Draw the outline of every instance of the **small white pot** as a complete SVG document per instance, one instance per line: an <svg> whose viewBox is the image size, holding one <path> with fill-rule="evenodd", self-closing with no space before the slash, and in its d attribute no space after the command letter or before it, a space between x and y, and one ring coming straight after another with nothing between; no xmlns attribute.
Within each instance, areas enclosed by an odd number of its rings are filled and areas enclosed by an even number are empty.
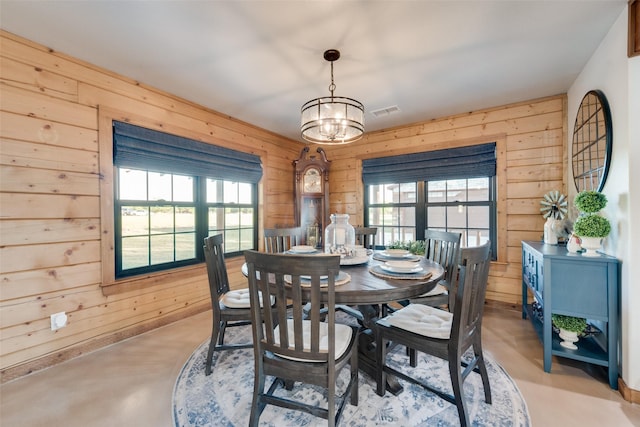
<svg viewBox="0 0 640 427"><path fill-rule="evenodd" d="M573 343L578 342L579 338L577 333L569 331L564 329L560 329L559 337L564 341L560 341L560 345L568 349L576 350L578 347Z"/></svg>
<svg viewBox="0 0 640 427"><path fill-rule="evenodd" d="M586 237L580 236L581 242L581 246L587 251L581 255L588 257L598 257L601 255L597 252L601 247L601 243L603 238L597 237Z"/></svg>

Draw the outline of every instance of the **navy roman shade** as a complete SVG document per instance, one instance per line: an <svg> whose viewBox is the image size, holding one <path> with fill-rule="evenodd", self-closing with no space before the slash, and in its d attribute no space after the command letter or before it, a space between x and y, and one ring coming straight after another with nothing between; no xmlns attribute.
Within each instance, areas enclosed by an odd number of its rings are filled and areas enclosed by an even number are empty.
<svg viewBox="0 0 640 427"><path fill-rule="evenodd" d="M241 152L174 135L129 124L123 122L113 121L114 149L114 164L119 167L143 169L161 172L203 176L231 181L238 181L256 183L261 179L262 169L260 157L255 155Z"/></svg>
<svg viewBox="0 0 640 427"><path fill-rule="evenodd" d="M425 181L437 179L455 179L490 176L496 176L496 165L495 142L490 143L440 150L363 160L362 169L364 184L368 185Z"/></svg>

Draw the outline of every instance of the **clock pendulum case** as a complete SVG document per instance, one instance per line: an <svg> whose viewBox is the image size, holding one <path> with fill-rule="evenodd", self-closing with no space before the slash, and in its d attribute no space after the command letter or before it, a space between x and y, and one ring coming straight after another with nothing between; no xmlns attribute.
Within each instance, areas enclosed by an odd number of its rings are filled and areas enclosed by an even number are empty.
<svg viewBox="0 0 640 427"><path fill-rule="evenodd" d="M329 208L328 175L330 163L323 149L319 147L315 150L320 156L309 155L309 146L305 146L302 150L298 159L293 161L294 169L294 189L296 225L301 227L305 230L306 244L317 247L322 247L322 237L324 228L329 224Z"/></svg>

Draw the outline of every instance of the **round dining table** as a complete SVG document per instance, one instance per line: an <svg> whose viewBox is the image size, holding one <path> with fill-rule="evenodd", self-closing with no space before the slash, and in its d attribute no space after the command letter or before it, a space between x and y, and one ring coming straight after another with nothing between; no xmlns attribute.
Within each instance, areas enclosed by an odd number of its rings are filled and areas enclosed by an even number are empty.
<svg viewBox="0 0 640 427"><path fill-rule="evenodd" d="M439 264L420 256L414 264L423 268L419 273L396 274L382 270L379 266L387 261L381 252L375 252L356 264L345 258L341 264L340 271L349 274L349 280L344 283L335 286L335 294L336 310L344 312L356 318L363 328L360 335L359 350L359 368L375 379L377 369L375 351L375 328L376 322L380 315L385 315L389 303L406 300L431 291L443 277L445 269ZM396 395L403 389L393 376L387 376L388 381L387 390ZM248 277L248 267L243 263L242 273Z"/></svg>

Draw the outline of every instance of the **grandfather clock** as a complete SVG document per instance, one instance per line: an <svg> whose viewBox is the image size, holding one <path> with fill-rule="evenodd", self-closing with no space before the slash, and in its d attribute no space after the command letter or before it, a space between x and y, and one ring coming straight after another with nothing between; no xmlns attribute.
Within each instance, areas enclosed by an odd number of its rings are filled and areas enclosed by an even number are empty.
<svg viewBox="0 0 640 427"><path fill-rule="evenodd" d="M316 151L320 156L309 155L309 146L305 146L302 150L298 159L293 161L295 171L294 180L295 214L297 225L304 228L306 235L306 243L311 246L322 247L323 231L329 222L329 206L328 175L330 162L322 148L318 147Z"/></svg>

